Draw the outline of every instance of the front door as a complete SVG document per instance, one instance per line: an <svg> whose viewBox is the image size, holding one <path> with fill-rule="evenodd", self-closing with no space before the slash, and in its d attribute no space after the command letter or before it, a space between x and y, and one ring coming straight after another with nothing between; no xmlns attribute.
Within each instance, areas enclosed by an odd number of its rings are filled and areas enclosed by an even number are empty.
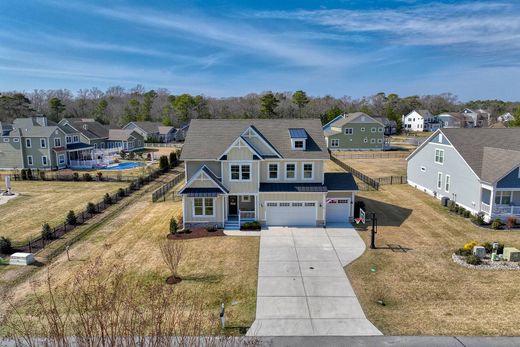
<svg viewBox="0 0 520 347"><path fill-rule="evenodd" d="M228 205L229 203L228 210L228 215L231 216L237 216L238 214L238 201L237 196L229 196L228 199Z"/></svg>

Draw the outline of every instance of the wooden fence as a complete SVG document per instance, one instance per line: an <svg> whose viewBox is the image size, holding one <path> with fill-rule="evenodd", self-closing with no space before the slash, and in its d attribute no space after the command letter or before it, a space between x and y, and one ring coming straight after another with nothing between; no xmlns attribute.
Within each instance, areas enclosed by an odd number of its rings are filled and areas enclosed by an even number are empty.
<svg viewBox="0 0 520 347"><path fill-rule="evenodd" d="M401 158L405 158L411 154L409 152L391 151L380 153L382 152L374 153L367 152L359 153L332 153L333 156L341 160L350 159L370 159Z"/></svg>
<svg viewBox="0 0 520 347"><path fill-rule="evenodd" d="M166 199L167 192L181 182L185 177L185 173L183 172L182 172L171 180L156 190L152 193L152 202L156 202L162 198L162 201L165 201Z"/></svg>

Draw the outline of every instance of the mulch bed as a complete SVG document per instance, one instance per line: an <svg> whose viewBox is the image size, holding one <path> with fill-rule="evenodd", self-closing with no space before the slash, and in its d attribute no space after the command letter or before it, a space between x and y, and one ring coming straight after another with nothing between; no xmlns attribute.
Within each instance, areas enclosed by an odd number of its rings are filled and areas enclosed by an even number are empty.
<svg viewBox="0 0 520 347"><path fill-rule="evenodd" d="M182 280L182 278L178 277L170 276L166 279L166 283L170 285L172 285L180 283Z"/></svg>
<svg viewBox="0 0 520 347"><path fill-rule="evenodd" d="M174 235L172 234L168 234L167 238L171 240L180 239L191 239L207 237L224 236L226 236L223 231L223 229L218 229L214 231L210 232L209 232L204 228L194 228L187 232L178 232L178 233Z"/></svg>

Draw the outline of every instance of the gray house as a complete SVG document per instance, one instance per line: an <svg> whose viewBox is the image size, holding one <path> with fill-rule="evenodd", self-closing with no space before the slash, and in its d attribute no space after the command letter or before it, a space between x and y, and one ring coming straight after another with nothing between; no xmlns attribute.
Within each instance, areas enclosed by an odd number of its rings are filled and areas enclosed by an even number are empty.
<svg viewBox="0 0 520 347"><path fill-rule="evenodd" d="M446 197L475 214L482 214L486 222L498 218L505 220L510 216L515 216L518 222L520 218L520 129L503 129L480 128L476 129L440 129L433 134L407 158L408 164L407 175L409 184L438 198Z"/></svg>
<svg viewBox="0 0 520 347"><path fill-rule="evenodd" d="M143 136L146 141L150 141L170 142L175 140L175 136L176 130L173 126L165 126L161 123L155 122L131 122L124 126L123 129L128 129L135 130Z"/></svg>

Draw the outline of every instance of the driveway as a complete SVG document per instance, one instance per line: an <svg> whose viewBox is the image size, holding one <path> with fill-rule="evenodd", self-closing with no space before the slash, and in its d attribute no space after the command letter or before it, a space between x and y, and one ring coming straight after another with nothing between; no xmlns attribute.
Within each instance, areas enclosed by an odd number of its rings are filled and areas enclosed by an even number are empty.
<svg viewBox="0 0 520 347"><path fill-rule="evenodd" d="M353 336L381 335L380 331L367 320L345 273L343 267L361 255L365 249L365 244L354 229L349 225L338 225L320 228L272 227L261 231L256 318L248 334L252 336L309 336L318 335Z"/></svg>

